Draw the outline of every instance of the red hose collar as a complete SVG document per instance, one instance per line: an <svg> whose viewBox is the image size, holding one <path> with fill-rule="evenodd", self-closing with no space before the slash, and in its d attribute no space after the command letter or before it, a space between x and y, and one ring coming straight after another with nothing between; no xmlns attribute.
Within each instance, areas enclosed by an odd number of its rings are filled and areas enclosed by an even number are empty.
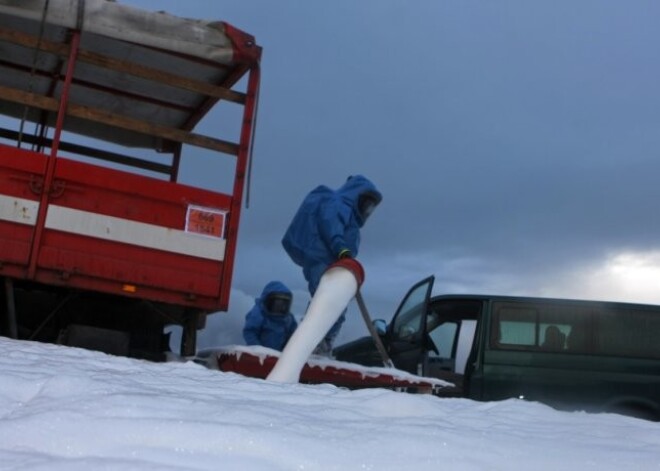
<svg viewBox="0 0 660 471"><path fill-rule="evenodd" d="M360 263L355 259L346 257L336 261L328 267L326 271L330 269L335 267L339 267L344 268L350 271L355 277L359 287L362 285L365 279L365 273L364 269Z"/></svg>

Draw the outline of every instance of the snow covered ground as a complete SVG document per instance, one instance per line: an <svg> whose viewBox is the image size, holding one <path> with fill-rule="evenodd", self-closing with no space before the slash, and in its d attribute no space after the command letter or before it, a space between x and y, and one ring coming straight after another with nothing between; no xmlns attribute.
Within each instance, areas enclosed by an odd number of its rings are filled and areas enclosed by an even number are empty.
<svg viewBox="0 0 660 471"><path fill-rule="evenodd" d="M5 470L308 470L434 470L438 471L501 470L511 471L568 470L660 470L660 424L616 415L559 412L539 404L513 400L491 403L398 393L384 390L345 391L329 385L313 386L280 384L209 370L193 362L156 364L70 348L0 338L0 469Z"/></svg>

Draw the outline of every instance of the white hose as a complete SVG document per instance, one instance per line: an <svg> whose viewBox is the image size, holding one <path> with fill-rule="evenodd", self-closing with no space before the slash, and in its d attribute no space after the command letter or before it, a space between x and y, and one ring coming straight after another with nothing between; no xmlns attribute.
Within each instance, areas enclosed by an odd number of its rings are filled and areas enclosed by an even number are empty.
<svg viewBox="0 0 660 471"><path fill-rule="evenodd" d="M285 383L293 383L298 382L303 367L313 350L324 337L346 308L357 292L358 282L354 274L346 268L339 266L333 266L324 273L303 319L285 347L278 361L268 376L267 380Z"/></svg>

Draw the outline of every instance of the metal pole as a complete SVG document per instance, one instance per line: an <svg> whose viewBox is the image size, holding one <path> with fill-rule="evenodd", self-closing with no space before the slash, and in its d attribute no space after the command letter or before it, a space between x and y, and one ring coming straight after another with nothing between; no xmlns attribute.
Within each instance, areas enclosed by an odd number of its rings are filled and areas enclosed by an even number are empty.
<svg viewBox="0 0 660 471"><path fill-rule="evenodd" d="M69 95L73 78L81 37L81 31L73 31L66 73L61 93L55 129L51 146L50 158L48 159L44 175L43 191L41 195L40 203L33 235L32 246L28 268L27 279L33 279L36 273L38 256L40 250L41 240L43 235L49 199L49 195L54 177L56 161L59 146L69 99Z"/></svg>
<svg viewBox="0 0 660 471"><path fill-rule="evenodd" d="M361 313L369 331L373 339L377 349L380 354L385 366L391 368L395 368L394 364L387 353L378 333L373 325L360 290L358 289L355 296L357 302Z"/></svg>

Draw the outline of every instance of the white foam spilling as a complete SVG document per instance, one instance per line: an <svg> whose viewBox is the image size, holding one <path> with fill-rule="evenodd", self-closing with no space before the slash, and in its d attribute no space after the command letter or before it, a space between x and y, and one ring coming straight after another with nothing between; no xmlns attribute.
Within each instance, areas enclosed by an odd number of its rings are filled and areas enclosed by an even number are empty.
<svg viewBox="0 0 660 471"><path fill-rule="evenodd" d="M356 294L358 287L358 283L354 275L349 269L339 266L334 266L325 272L313 297L302 321L288 342L275 366L266 379L284 383L294 383L299 381L300 372L313 350L324 337Z"/></svg>

